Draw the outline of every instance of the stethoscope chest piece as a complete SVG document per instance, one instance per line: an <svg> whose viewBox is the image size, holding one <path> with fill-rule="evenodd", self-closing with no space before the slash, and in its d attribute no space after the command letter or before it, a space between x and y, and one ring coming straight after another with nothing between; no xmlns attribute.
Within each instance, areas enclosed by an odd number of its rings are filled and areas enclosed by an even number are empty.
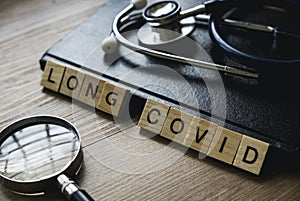
<svg viewBox="0 0 300 201"><path fill-rule="evenodd" d="M182 19L180 18L180 14L181 8L179 3L175 1L161 1L150 5L146 8L143 13L143 17L147 23L140 27L137 33L138 40L141 44L149 46L156 46L171 43L179 40L190 34L194 31L195 27L195 21L194 17L190 17Z"/></svg>

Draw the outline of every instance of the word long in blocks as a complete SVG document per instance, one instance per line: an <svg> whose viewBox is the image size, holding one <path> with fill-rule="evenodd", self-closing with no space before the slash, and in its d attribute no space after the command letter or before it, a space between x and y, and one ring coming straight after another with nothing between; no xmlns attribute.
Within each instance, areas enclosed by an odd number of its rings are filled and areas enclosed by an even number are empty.
<svg viewBox="0 0 300 201"><path fill-rule="evenodd" d="M65 67L56 63L49 61L47 61L41 81L41 85L49 89L73 98L78 100L89 105L93 106L99 110L107 113L114 116L118 116L120 112L122 104L124 100L128 93L128 90L121 87L116 86L108 82L106 82L95 77L94 76L69 67Z"/></svg>

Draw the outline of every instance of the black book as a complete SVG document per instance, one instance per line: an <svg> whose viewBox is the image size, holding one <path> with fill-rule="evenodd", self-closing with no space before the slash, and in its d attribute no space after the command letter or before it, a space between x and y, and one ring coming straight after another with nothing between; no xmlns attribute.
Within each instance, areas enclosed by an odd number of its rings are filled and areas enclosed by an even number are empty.
<svg viewBox="0 0 300 201"><path fill-rule="evenodd" d="M295 83L290 79L286 80L282 78L260 80L223 74L212 70L196 68L191 65L160 59L129 50L122 46L117 54L107 55L101 49L101 44L104 38L110 35L111 31L112 20L128 3L127 1L111 0L76 28L51 47L42 57L40 61L42 71L47 61L52 61L76 68L80 68L90 73L100 76L104 79L130 90L133 95L131 102L132 110L137 109L140 113L147 99L152 98L176 107L181 110L206 119L215 121L216 123L224 122L224 127L269 143L273 148L289 152L297 152L300 144L300 113ZM253 70L251 66L242 65L226 56L214 44L210 38L206 24L200 24L190 36L177 44L176 47L181 46L179 54L197 53L196 57L207 61L232 66L236 66L242 69ZM183 9L189 8L197 5L200 1L180 1ZM128 31L128 37L137 42L135 31ZM173 54L178 54L174 48Z"/></svg>

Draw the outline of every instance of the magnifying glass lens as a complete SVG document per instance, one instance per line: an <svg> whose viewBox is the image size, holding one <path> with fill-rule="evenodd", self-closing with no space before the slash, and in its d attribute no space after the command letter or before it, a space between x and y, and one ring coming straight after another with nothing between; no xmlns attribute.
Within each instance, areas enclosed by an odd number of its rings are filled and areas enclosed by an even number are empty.
<svg viewBox="0 0 300 201"><path fill-rule="evenodd" d="M39 180L59 172L72 160L77 153L80 147L79 138L71 131L66 128L52 124L40 124L24 128L15 132L15 133L7 138L0 147L0 173L4 176L14 180L23 181L30 181Z"/></svg>

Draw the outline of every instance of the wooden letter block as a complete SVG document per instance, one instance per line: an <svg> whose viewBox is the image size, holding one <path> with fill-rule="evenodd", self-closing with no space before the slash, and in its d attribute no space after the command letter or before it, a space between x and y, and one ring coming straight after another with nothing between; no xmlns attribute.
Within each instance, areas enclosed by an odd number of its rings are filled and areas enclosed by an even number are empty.
<svg viewBox="0 0 300 201"><path fill-rule="evenodd" d="M144 107L142 114L138 123L138 126L144 129L152 132L158 134L160 134L168 114L170 106L164 104L156 101L155 100L147 99L147 101Z"/></svg>
<svg viewBox="0 0 300 201"><path fill-rule="evenodd" d="M124 101L126 94L127 96L128 90L118 86L113 85L113 84L105 82L104 87L99 101L96 107L98 109L114 116L118 116L120 112L122 104Z"/></svg>
<svg viewBox="0 0 300 201"><path fill-rule="evenodd" d="M198 117L194 117L189 128L187 137L184 143L185 144L193 149L202 153L207 154L209 147L217 129L218 125L214 123L208 121L204 119Z"/></svg>
<svg viewBox="0 0 300 201"><path fill-rule="evenodd" d="M160 135L176 142L183 144L186 136L187 136L188 130L191 122L193 118L193 116L189 114L171 107L170 109L162 131Z"/></svg>
<svg viewBox="0 0 300 201"><path fill-rule="evenodd" d="M91 75L87 74L86 73L84 80L83 85L81 89L80 94L78 99L83 102L91 106L95 107L99 100L104 86L104 81L97 78Z"/></svg>
<svg viewBox="0 0 300 201"><path fill-rule="evenodd" d="M258 175L260 174L260 171L264 161L266 154L268 150L269 144L253 138L244 135L242 139L236 156L233 165L240 168L255 174Z"/></svg>
<svg viewBox="0 0 300 201"><path fill-rule="evenodd" d="M60 93L73 98L78 99L85 75L85 74L81 72L71 68L66 68L62 83L60 88L59 93Z"/></svg>
<svg viewBox="0 0 300 201"><path fill-rule="evenodd" d="M237 151L241 140L243 135L225 128L218 126L216 133L209 148L208 155L211 157L227 163L232 164Z"/></svg>
<svg viewBox="0 0 300 201"><path fill-rule="evenodd" d="M50 61L47 61L42 77L41 83L40 84L46 88L47 88L56 92L58 92L60 87L63 76L65 71L65 67Z"/></svg>

